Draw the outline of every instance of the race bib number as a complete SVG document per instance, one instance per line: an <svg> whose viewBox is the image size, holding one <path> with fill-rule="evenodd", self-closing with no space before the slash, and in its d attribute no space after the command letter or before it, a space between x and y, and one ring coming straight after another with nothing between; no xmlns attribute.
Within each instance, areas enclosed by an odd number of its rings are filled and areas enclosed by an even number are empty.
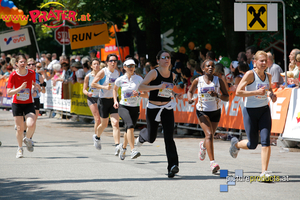
<svg viewBox="0 0 300 200"><path fill-rule="evenodd" d="M171 97L174 85L174 84L166 82L162 82L162 84L166 84L166 88L164 89L159 89L158 96L160 97L169 98Z"/></svg>
<svg viewBox="0 0 300 200"><path fill-rule="evenodd" d="M265 94L263 95L256 95L255 98L257 99L261 99L262 100L267 99L267 92L269 89L269 84L259 83L256 85L256 88L257 90L265 86Z"/></svg>
<svg viewBox="0 0 300 200"><path fill-rule="evenodd" d="M212 97L208 92L213 91L215 91L215 88L213 87L204 87L200 89L200 93L199 96L200 96L202 101L205 102L215 101L216 99L216 97Z"/></svg>
<svg viewBox="0 0 300 200"><path fill-rule="evenodd" d="M21 101L25 101L29 99L30 95L30 89L28 88L24 88L26 89L22 89L21 91L16 94L17 95L16 99Z"/></svg>
<svg viewBox="0 0 300 200"><path fill-rule="evenodd" d="M95 88L91 88L90 91L91 92L93 96L98 96L99 94L99 90Z"/></svg>
<svg viewBox="0 0 300 200"><path fill-rule="evenodd" d="M117 78L109 78L109 83L108 84L113 87L114 87L114 83Z"/></svg>
<svg viewBox="0 0 300 200"><path fill-rule="evenodd" d="M124 92L123 94L124 104L127 105L137 105L138 103L138 97L136 97L134 96L132 91L130 92Z"/></svg>

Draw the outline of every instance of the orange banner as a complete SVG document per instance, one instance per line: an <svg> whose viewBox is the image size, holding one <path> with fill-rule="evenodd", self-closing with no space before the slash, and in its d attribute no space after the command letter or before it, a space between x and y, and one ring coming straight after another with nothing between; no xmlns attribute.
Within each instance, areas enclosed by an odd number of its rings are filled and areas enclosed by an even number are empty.
<svg viewBox="0 0 300 200"><path fill-rule="evenodd" d="M244 106L244 99L241 97L235 96L235 92L229 91L229 101L225 102L221 101L221 109L222 109L220 122L219 123L219 127L239 129L244 129L242 110ZM277 100L275 103L269 102L271 112L272 120L272 133L282 133L285 125L286 117L292 89L286 89L275 93L277 96ZM197 92L194 95L195 102L193 104L189 104L187 99L187 95L184 93L184 99L180 100L176 99L177 104L174 110L175 122L178 123L183 123L198 124L196 113ZM145 111L148 99L143 98L140 105L140 119L146 120ZM183 94L183 90L178 90L176 87L175 91Z"/></svg>

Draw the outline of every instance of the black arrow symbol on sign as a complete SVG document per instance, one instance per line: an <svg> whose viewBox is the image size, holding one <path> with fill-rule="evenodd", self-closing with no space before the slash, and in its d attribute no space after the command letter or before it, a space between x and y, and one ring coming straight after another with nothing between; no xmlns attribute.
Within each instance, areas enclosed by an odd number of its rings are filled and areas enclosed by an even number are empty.
<svg viewBox="0 0 300 200"><path fill-rule="evenodd" d="M251 5L248 10L250 14L251 14L255 17L254 18L250 23L250 25L249 23L250 28L254 25L256 21L259 22L262 27L265 27L265 23L260 19L260 17L266 10L264 6L260 7L258 11L258 13L256 13L256 11Z"/></svg>

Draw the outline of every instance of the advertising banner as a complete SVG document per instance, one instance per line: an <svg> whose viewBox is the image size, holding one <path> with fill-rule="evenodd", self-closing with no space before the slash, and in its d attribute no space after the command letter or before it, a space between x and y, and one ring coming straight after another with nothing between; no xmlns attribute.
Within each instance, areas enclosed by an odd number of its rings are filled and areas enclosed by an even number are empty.
<svg viewBox="0 0 300 200"><path fill-rule="evenodd" d="M87 103L87 97L84 93L83 95L83 84L77 83L73 84L72 85L71 102L71 113L77 114L78 115L82 115L93 116Z"/></svg>
<svg viewBox="0 0 300 200"><path fill-rule="evenodd" d="M13 49L19 48L25 46L31 45L28 29L22 29L22 30L5 33L0 35L0 45L1 51L7 51Z"/></svg>

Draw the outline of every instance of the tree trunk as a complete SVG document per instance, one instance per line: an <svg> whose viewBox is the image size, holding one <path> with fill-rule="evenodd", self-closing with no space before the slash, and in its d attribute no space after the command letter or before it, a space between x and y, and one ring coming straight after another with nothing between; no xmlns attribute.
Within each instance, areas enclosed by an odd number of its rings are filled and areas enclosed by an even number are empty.
<svg viewBox="0 0 300 200"><path fill-rule="evenodd" d="M235 0L220 0L220 11L221 11L223 27L225 32L226 45L227 55L231 60L236 60L238 53L242 51L245 51L245 33L243 32L235 32L234 29L234 6Z"/></svg>
<svg viewBox="0 0 300 200"><path fill-rule="evenodd" d="M161 50L161 40L160 33L161 35L160 24L160 12L159 5L155 5L153 2L145 1L145 19L146 39L147 50L148 56L148 60L154 63L156 63L156 57L157 53Z"/></svg>

